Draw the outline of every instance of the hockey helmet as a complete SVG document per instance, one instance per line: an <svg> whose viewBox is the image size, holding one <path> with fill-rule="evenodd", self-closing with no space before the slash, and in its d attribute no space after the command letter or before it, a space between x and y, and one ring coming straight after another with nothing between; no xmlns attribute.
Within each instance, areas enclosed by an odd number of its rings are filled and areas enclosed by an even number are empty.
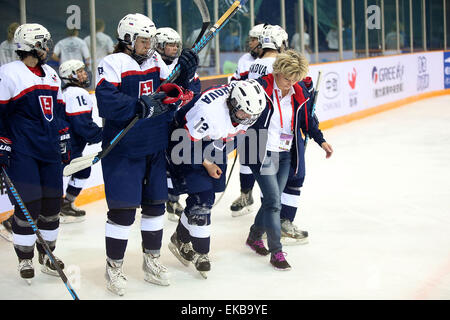
<svg viewBox="0 0 450 320"><path fill-rule="evenodd" d="M266 99L265 92L261 85L255 79L249 79L244 81L238 81L231 91L230 96L230 103L232 107L230 111L230 116L233 122L248 125L252 125L258 118L266 106ZM240 110L244 111L247 114L252 116L250 118L242 119L236 116L236 113Z"/></svg>
<svg viewBox="0 0 450 320"><path fill-rule="evenodd" d="M74 60L70 60L66 61L60 65L59 70L59 74L61 78L62 79L66 82L71 82L82 86L83 87L88 87L90 84L89 76L90 75L86 74L86 80L82 81L81 82L78 78L77 71L85 68L85 64L82 61L73 59Z"/></svg>
<svg viewBox="0 0 450 320"><path fill-rule="evenodd" d="M119 41L131 46L133 49L134 58L139 59L139 60L148 58L152 56L156 48L156 29L155 25L151 19L144 15L137 13L133 14L129 14L122 18L119 23L117 29L118 39ZM137 55L135 52L135 42L137 37L141 37L150 39L151 43L150 48L145 56Z"/></svg>
<svg viewBox="0 0 450 320"><path fill-rule="evenodd" d="M277 25L266 25L263 30L260 37L260 42L263 49L272 49L276 50L280 52L283 45L286 49L288 46L288 35L285 30L281 27Z"/></svg>
<svg viewBox="0 0 450 320"><path fill-rule="evenodd" d="M162 28L158 28L156 32L157 46L157 50L163 58L164 60L168 60L171 62L180 56L182 48L182 43L181 38L177 31L169 27L164 27ZM178 50L174 56L167 56L164 51L166 44L177 44Z"/></svg>
<svg viewBox="0 0 450 320"><path fill-rule="evenodd" d="M51 47L51 36L49 32L46 28L39 24L33 23L20 25L17 29L14 34L14 41L17 47L18 51L32 52L33 50L40 51L45 51Z"/></svg>

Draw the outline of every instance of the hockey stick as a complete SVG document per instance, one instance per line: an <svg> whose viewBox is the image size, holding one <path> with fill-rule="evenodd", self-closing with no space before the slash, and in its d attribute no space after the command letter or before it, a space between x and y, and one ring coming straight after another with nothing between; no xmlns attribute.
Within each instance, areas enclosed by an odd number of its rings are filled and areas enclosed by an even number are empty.
<svg viewBox="0 0 450 320"><path fill-rule="evenodd" d="M320 87L320 83L322 74L322 71L319 71L317 81L314 98L312 111L311 113L311 117L314 117L316 106L316 104L318 97ZM305 137L304 146L305 150L309 139L310 138L308 133L306 132Z"/></svg>
<svg viewBox="0 0 450 320"><path fill-rule="evenodd" d="M211 21L210 20L210 16L208 8L204 0L193 0L194 2L197 6L199 10L202 17L203 25L202 23L202 28L197 38L194 42L194 44L198 42L204 34L207 29L210 25Z"/></svg>
<svg viewBox="0 0 450 320"><path fill-rule="evenodd" d="M220 202L224 195L231 178L232 173L236 163L237 162L238 154L236 153L233 163L228 176L225 186L224 190L217 201L213 204L213 208L215 206Z"/></svg>
<svg viewBox="0 0 450 320"><path fill-rule="evenodd" d="M105 149L92 155L84 156L82 160L78 158L74 159L64 168L63 172L64 176L69 176L75 173L91 166L98 162L110 152L111 150L136 123L140 119L136 116L132 120L123 130L121 130ZM241 3L244 4L249 0L240 1L236 0L215 24L211 27L207 34L202 37L193 47L192 50L196 53L200 52L208 43L226 24L231 18L241 7ZM162 84L174 81L180 74L180 65L178 64L172 71L167 78Z"/></svg>
<svg viewBox="0 0 450 320"><path fill-rule="evenodd" d="M9 177L4 167L2 167L2 171L7 187L25 216L31 227L35 233L39 242L44 249L47 255L50 259L69 292L72 296L74 300L79 300L79 299L73 288L71 286L66 276L56 261L56 259L45 240L43 238L39 230L33 221L29 212L22 200L15 187Z"/></svg>

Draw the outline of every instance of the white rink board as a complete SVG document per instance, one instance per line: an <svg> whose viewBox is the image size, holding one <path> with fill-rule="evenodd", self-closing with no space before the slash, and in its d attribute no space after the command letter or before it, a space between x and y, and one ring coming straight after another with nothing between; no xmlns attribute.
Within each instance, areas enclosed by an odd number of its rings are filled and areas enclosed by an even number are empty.
<svg viewBox="0 0 450 320"><path fill-rule="evenodd" d="M411 54L338 62L311 66L309 75L316 83L318 71L322 70L322 79L316 112L320 121L329 120L388 103L423 93L444 89L444 55L442 51ZM91 175L84 188L89 188L103 184L103 180L100 163L92 167ZM13 209L6 194L0 194L0 213L8 211ZM86 147L84 155L91 154L100 150L100 144ZM102 122L98 115L98 110L94 106L93 117L96 123L101 126ZM383 94L383 88L397 89L399 91ZM68 178L63 179L66 187Z"/></svg>
<svg viewBox="0 0 450 320"><path fill-rule="evenodd" d="M351 114L355 112L371 108L419 94L444 89L444 75L443 52L431 52L427 53L408 54L388 57L383 57L311 66L309 74L316 83L318 71L322 70L322 79L316 112L320 122ZM399 92L383 93L383 89L397 89Z"/></svg>

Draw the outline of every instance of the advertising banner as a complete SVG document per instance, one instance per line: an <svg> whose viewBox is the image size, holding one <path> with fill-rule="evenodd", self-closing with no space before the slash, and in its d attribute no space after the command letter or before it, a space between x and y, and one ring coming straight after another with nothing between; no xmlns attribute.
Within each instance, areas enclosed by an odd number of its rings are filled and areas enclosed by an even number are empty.
<svg viewBox="0 0 450 320"><path fill-rule="evenodd" d="M309 76L311 76L315 84L319 70L322 71L322 80L316 108L316 113L320 121L330 120L399 100L427 92L435 91L450 88L450 52L436 51L438 52L428 52L336 62L310 66ZM86 184L85 189L103 184L103 179L100 163L92 167L91 175ZM13 209L6 194L6 188L1 178L0 193L0 214ZM202 88L221 83L226 83L228 78L202 80ZM91 154L100 150L100 144L86 147L84 154ZM93 117L96 123L101 126L102 122L98 115L98 110L94 106ZM64 178L64 185L67 186L68 178Z"/></svg>

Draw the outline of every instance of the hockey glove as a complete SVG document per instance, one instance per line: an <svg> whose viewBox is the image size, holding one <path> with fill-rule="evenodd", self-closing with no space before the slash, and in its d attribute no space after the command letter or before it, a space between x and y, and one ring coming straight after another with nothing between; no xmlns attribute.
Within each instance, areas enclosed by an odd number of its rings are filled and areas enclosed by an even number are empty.
<svg viewBox="0 0 450 320"><path fill-rule="evenodd" d="M62 160L63 163L66 164L70 163L71 157L71 146L69 129L67 126L66 128L59 130L60 138L60 149Z"/></svg>
<svg viewBox="0 0 450 320"><path fill-rule="evenodd" d="M173 83L162 84L159 88L158 86L157 92L165 92L168 96L162 100L163 104L171 104L173 109L177 109L185 105L190 102L193 98L193 92L187 89L185 89Z"/></svg>
<svg viewBox="0 0 450 320"><path fill-rule="evenodd" d="M137 110L136 111L136 115L141 119L146 119L157 116L166 112L170 110L170 105L164 104L163 99L167 96L165 92L158 92L153 95L148 95L150 96L145 95L141 96L136 106Z"/></svg>
<svg viewBox="0 0 450 320"><path fill-rule="evenodd" d="M199 61L198 55L193 51L190 49L183 49L178 61L178 63L180 66L180 79L181 83L183 83L183 86L187 87L188 86L184 84L188 84L191 79L194 78L197 67L198 67Z"/></svg>
<svg viewBox="0 0 450 320"><path fill-rule="evenodd" d="M0 137L0 166L3 167L7 168L9 165L9 161L11 153L12 141L9 139L5 137Z"/></svg>

